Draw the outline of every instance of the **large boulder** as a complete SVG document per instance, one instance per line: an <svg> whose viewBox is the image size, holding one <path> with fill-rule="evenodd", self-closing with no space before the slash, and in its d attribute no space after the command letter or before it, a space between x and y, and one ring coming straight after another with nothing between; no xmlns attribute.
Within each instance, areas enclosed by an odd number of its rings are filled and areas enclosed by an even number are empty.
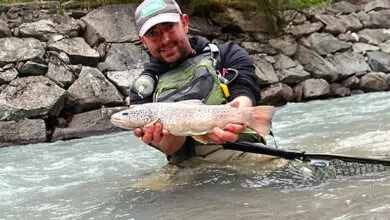
<svg viewBox="0 0 390 220"><path fill-rule="evenodd" d="M56 41L49 41L47 45L48 50L52 50L58 53L63 52L67 54L72 64L80 64L88 66L96 66L100 57L99 53L88 45L83 38L79 37L73 38L64 38L60 40Z"/></svg>
<svg viewBox="0 0 390 220"><path fill-rule="evenodd" d="M62 35L69 37L78 37L80 30L80 24L75 20L71 18L63 17L59 23L53 22L52 20L44 19L35 22L29 23L25 23L19 26L20 36L23 37L31 37L36 38L42 41L48 41L52 36L57 34Z"/></svg>
<svg viewBox="0 0 390 220"><path fill-rule="evenodd" d="M78 113L99 108L103 106L110 106L123 105L123 97L118 90L98 69L89 67L83 67L79 75L79 77L68 89L68 101L67 103L74 113Z"/></svg>
<svg viewBox="0 0 390 220"><path fill-rule="evenodd" d="M20 120L26 118L32 118L49 116L57 116L64 106L66 91L44 76L32 76L30 77L18 78L11 81L9 85L4 89L0 95L0 120Z"/></svg>
<svg viewBox="0 0 390 220"><path fill-rule="evenodd" d="M24 119L18 122L14 121L0 121L0 147L3 147L13 145L37 143L46 141L46 130L45 121L41 119Z"/></svg>
<svg viewBox="0 0 390 220"><path fill-rule="evenodd" d="M40 41L36 39L32 38L25 38L8 37L4 38L0 38L0 66L9 63L24 61L30 60L36 58L41 58L45 55L45 50Z"/></svg>
<svg viewBox="0 0 390 220"><path fill-rule="evenodd" d="M374 52L367 52L368 62L374 72L390 72L390 55L382 52L376 51L372 51Z"/></svg>
<svg viewBox="0 0 390 220"><path fill-rule="evenodd" d="M387 74L386 74L382 72L371 72L362 77L359 85L360 87L361 88L366 91L384 91L388 89L389 85L388 78Z"/></svg>
<svg viewBox="0 0 390 220"><path fill-rule="evenodd" d="M308 38L309 41L311 45L315 50L315 51L321 55L325 55L337 52L340 52L348 50L352 47L352 43L348 42L341 41L332 35L327 33L312 33Z"/></svg>
<svg viewBox="0 0 390 220"><path fill-rule="evenodd" d="M104 41L112 43L134 42L138 40L138 33L137 29L135 25L134 15L137 5L133 4L118 4L116 5L107 5L97 8L90 12L85 16L81 18L86 24L86 30L84 34L84 37L89 45L96 46L99 42Z"/></svg>
<svg viewBox="0 0 390 220"><path fill-rule="evenodd" d="M93 135L106 134L111 132L120 131L121 129L113 125L110 121L111 115L119 111L128 108L126 107L114 107L112 108L105 108L86 112L74 115L71 122L64 128L57 128L56 127L51 139L52 141L63 140L67 140L71 139L87 137Z"/></svg>
<svg viewBox="0 0 390 220"><path fill-rule="evenodd" d="M337 66L340 71L340 78L346 78L350 76L355 74L358 75L362 75L366 73L371 71L371 69L369 65L365 62L365 59L363 55L357 53L349 52L344 52L346 53L341 53L334 56L333 59Z"/></svg>

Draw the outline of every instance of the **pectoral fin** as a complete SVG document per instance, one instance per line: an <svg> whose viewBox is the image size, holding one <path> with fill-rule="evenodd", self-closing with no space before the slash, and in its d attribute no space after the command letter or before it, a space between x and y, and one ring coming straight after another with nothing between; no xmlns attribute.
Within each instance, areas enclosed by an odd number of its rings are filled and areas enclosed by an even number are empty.
<svg viewBox="0 0 390 220"><path fill-rule="evenodd" d="M159 121L159 118L156 119L146 124L145 127L151 126L152 125Z"/></svg>

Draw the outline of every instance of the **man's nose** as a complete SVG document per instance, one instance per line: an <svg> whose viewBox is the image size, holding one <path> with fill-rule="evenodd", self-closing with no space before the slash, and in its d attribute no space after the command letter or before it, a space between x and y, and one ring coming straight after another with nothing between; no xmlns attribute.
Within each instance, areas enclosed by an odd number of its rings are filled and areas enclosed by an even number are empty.
<svg viewBox="0 0 390 220"><path fill-rule="evenodd" d="M161 43L165 44L166 43L169 41L169 32L162 30L161 33Z"/></svg>

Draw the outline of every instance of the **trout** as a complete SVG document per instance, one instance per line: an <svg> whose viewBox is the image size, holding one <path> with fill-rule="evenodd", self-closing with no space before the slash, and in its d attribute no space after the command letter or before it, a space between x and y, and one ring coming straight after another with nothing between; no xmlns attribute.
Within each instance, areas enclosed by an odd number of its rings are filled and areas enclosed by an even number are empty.
<svg viewBox="0 0 390 220"><path fill-rule="evenodd" d="M145 128L157 122L161 123L162 127L167 130L172 134L178 136L197 136L212 132L213 128L218 127L223 129L226 125L231 123L238 124L244 124L258 133L263 136L269 134L273 114L275 110L275 106L265 106L247 107L239 108L235 102L221 105L205 105L199 100L187 100L185 101L173 102L151 103L136 105L132 105L127 109L116 113L111 116L111 123L123 129L132 130L136 128Z"/></svg>

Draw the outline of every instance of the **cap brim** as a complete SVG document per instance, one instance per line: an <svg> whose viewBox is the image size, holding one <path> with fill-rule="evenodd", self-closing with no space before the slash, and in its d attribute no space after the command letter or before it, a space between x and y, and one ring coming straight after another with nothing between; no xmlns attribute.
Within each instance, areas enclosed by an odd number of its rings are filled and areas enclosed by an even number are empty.
<svg viewBox="0 0 390 220"><path fill-rule="evenodd" d="M179 22L180 20L180 14L176 13L163 13L165 14L160 14L153 17L146 21L142 26L139 32L139 36L143 37L147 31L155 25L160 23L169 22Z"/></svg>

